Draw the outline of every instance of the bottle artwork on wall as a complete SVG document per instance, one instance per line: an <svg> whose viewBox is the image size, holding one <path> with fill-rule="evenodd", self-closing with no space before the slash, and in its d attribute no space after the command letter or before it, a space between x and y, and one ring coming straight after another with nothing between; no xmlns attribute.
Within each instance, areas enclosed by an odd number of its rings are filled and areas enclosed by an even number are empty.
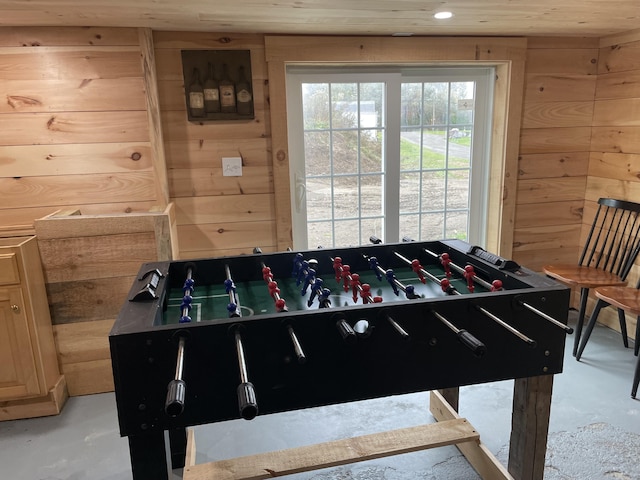
<svg viewBox="0 0 640 480"><path fill-rule="evenodd" d="M254 119L254 107L252 83L250 50L181 50L186 104L188 120L196 122L226 120Z"/></svg>

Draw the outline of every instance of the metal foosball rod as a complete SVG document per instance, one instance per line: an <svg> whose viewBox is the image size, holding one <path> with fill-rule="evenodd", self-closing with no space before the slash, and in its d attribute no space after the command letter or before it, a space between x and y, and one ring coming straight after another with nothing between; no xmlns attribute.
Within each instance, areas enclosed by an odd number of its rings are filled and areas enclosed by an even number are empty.
<svg viewBox="0 0 640 480"><path fill-rule="evenodd" d="M445 325L454 332L461 343L467 347L478 357L480 357L484 355L486 351L486 346L474 336L466 330L457 328L456 326L445 317L436 311L431 309L432 314Z"/></svg>
<svg viewBox="0 0 640 480"><path fill-rule="evenodd" d="M369 257L363 253L363 258L368 261L374 272L384 276L392 287L395 294L398 295L399 289L403 291L408 299L420 298L415 293L414 287L411 285L405 285L397 279L392 269L386 269L379 265L374 257Z"/></svg>
<svg viewBox="0 0 640 480"><path fill-rule="evenodd" d="M573 333L573 328L572 328L556 319L543 312L523 301L519 300L518 303L533 313L537 315L564 330L569 334ZM501 290L502 288L502 283L500 280L496 280L490 284L477 276L473 275L473 281L492 291ZM465 270L452 262L448 264L457 271L465 275ZM422 249L426 252L436 258L440 258L437 254L425 248Z"/></svg>
<svg viewBox="0 0 640 480"><path fill-rule="evenodd" d="M553 324L565 330L568 334L572 334L575 330L573 328L563 323L541 311L525 302L521 300L516 300L519 305L521 305L527 309L532 312Z"/></svg>
<svg viewBox="0 0 640 480"><path fill-rule="evenodd" d="M241 317L241 310L235 284L232 278L229 266L225 263L225 269L226 279L224 283L225 287L225 290L229 297L229 302L227 306L227 309L229 313L229 317Z"/></svg>
<svg viewBox="0 0 640 480"><path fill-rule="evenodd" d="M442 291L450 295L461 294L450 283L448 279L439 279L434 275L424 269L418 262L410 260L397 252L392 252L400 259L409 265L424 283L423 278L428 279L437 284L441 287Z"/></svg>
<svg viewBox="0 0 640 480"><path fill-rule="evenodd" d="M296 335L294 330L291 324L287 324L287 330L290 338L292 342L297 359L299 364L303 364L306 363L307 358Z"/></svg>
<svg viewBox="0 0 640 480"><path fill-rule="evenodd" d="M532 347L535 347L537 343L533 340L498 317L484 308L478 305L474 305L475 308L483 314L500 325L502 327Z"/></svg>
<svg viewBox="0 0 640 480"><path fill-rule="evenodd" d="M260 262L262 270L263 279L266 283L270 294L274 301L276 310L279 313L288 311L285 300L280 297L280 289L275 281L270 267L266 266L265 262Z"/></svg>
<svg viewBox="0 0 640 480"><path fill-rule="evenodd" d="M239 367L240 377L240 383L237 389L238 400L240 416L247 420L251 420L257 416L258 408L255 392L253 384L249 381L248 376L244 352L240 330L241 326L237 325L234 330L234 334Z"/></svg>
<svg viewBox="0 0 640 480"><path fill-rule="evenodd" d="M194 286L195 281L192 277L193 273L193 269L190 267L188 267L185 281L183 287L183 297L181 305L181 315L179 323L190 323L192 319L189 315L192 305Z"/></svg>
<svg viewBox="0 0 640 480"><path fill-rule="evenodd" d="M183 379L184 358L185 344L185 336L179 336L176 369L174 379L168 384L165 405L165 411L170 417L175 417L181 414L184 410L186 389L186 385Z"/></svg>
<svg viewBox="0 0 640 480"><path fill-rule="evenodd" d="M276 312L284 312L288 311L285 300L280 297L280 290L275 281L270 267L269 267L262 261L261 264L263 279L266 283L270 294L274 300L275 304ZM296 356L298 360L298 363L303 364L306 362L306 357L296 334L291 324L287 322L287 332L293 345Z"/></svg>
<svg viewBox="0 0 640 480"><path fill-rule="evenodd" d="M403 339L408 340L410 339L410 335L392 318L386 310L381 311L381 315L397 332Z"/></svg>

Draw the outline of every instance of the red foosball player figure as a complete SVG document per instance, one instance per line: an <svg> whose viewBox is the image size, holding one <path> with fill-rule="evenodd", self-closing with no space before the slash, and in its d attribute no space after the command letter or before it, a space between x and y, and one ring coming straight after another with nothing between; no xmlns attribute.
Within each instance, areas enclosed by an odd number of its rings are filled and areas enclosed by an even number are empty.
<svg viewBox="0 0 640 480"><path fill-rule="evenodd" d="M357 303L359 288L357 287L361 286L361 284L359 278L359 274L355 273L351 275L351 280L352 296L354 303Z"/></svg>
<svg viewBox="0 0 640 480"><path fill-rule="evenodd" d="M469 292L473 293L475 288L474 286L474 282L475 272L473 266L469 265L465 265L463 277L467 280L467 287L469 291Z"/></svg>
<svg viewBox="0 0 640 480"><path fill-rule="evenodd" d="M441 263L445 271L447 278L451 277L451 272L450 265L451 261L448 253L442 253L440 257Z"/></svg>
<svg viewBox="0 0 640 480"><path fill-rule="evenodd" d="M269 267L265 267L262 269L263 279L264 281L268 283L273 280L273 276L271 272L271 268Z"/></svg>
<svg viewBox="0 0 640 480"><path fill-rule="evenodd" d="M333 266L335 274L336 282L338 282L339 283L342 279L342 258L340 257L335 257L334 259Z"/></svg>
<svg viewBox="0 0 640 480"><path fill-rule="evenodd" d="M281 312L286 311L286 303L284 299L280 298L277 301L276 299L275 306L276 312L280 313Z"/></svg>
<svg viewBox="0 0 640 480"><path fill-rule="evenodd" d="M419 277L420 281L424 284L426 283L426 279L423 273L422 274L423 267L420 263L420 261L416 259L415 259L411 261L411 266L414 273Z"/></svg>
<svg viewBox="0 0 640 480"><path fill-rule="evenodd" d="M350 266L348 265L342 265L342 272L343 288L345 292L349 292L350 277L351 279Z"/></svg>
<svg viewBox="0 0 640 480"><path fill-rule="evenodd" d="M281 290L279 288L277 282L271 280L268 284L268 289L271 296L274 300L277 293L279 295Z"/></svg>
<svg viewBox="0 0 640 480"><path fill-rule="evenodd" d="M503 285L501 280L494 280L491 285L491 287L490 291L500 291L503 289Z"/></svg>
<svg viewBox="0 0 640 480"><path fill-rule="evenodd" d="M370 288L370 284L366 283L365 283L361 285L362 289L360 291L360 295L363 301L363 304L368 304L371 297Z"/></svg>

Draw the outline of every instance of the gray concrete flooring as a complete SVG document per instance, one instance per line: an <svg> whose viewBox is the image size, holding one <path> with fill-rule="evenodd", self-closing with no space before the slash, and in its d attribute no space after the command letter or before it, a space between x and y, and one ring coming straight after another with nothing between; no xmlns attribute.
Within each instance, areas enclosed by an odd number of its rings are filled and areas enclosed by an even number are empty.
<svg viewBox="0 0 640 480"><path fill-rule="evenodd" d="M555 378L545 476L545 480L640 480L640 401L629 398L635 360L632 349L624 349L619 334L604 327L596 327L580 363L570 356L573 336L568 336L564 372ZM114 394L101 394L70 398L59 416L0 423L0 478L16 480L122 480L131 478L127 440L119 437ZM420 393L259 417L249 422L240 420L195 427L198 463L315 443L433 422L428 409L428 393ZM454 446L363 462L353 465L288 476L292 480L475 480L479 478ZM479 431L483 442L505 464L508 456L513 381L505 381L460 388L460 411ZM176 471L173 476L180 479L180 472Z"/></svg>

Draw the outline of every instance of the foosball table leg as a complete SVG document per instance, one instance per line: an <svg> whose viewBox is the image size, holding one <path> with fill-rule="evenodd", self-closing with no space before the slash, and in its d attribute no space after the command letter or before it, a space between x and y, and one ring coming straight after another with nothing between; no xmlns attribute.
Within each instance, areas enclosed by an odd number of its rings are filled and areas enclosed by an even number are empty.
<svg viewBox="0 0 640 480"><path fill-rule="evenodd" d="M182 427L182 428L173 429L169 430L169 440L171 456L171 463L172 469L184 468L185 464L185 458L187 446L187 437L186 428Z"/></svg>
<svg viewBox="0 0 640 480"><path fill-rule="evenodd" d="M512 418L512 427L510 443L508 468L513 477L519 480L542 480L544 476L545 459L553 382L553 375L541 376L515 379Z"/></svg>
<svg viewBox="0 0 640 480"><path fill-rule="evenodd" d="M133 477L134 480L161 480L168 479L171 471L171 460L166 447L165 431L154 431L156 432L145 434L128 436L129 447Z"/></svg>

